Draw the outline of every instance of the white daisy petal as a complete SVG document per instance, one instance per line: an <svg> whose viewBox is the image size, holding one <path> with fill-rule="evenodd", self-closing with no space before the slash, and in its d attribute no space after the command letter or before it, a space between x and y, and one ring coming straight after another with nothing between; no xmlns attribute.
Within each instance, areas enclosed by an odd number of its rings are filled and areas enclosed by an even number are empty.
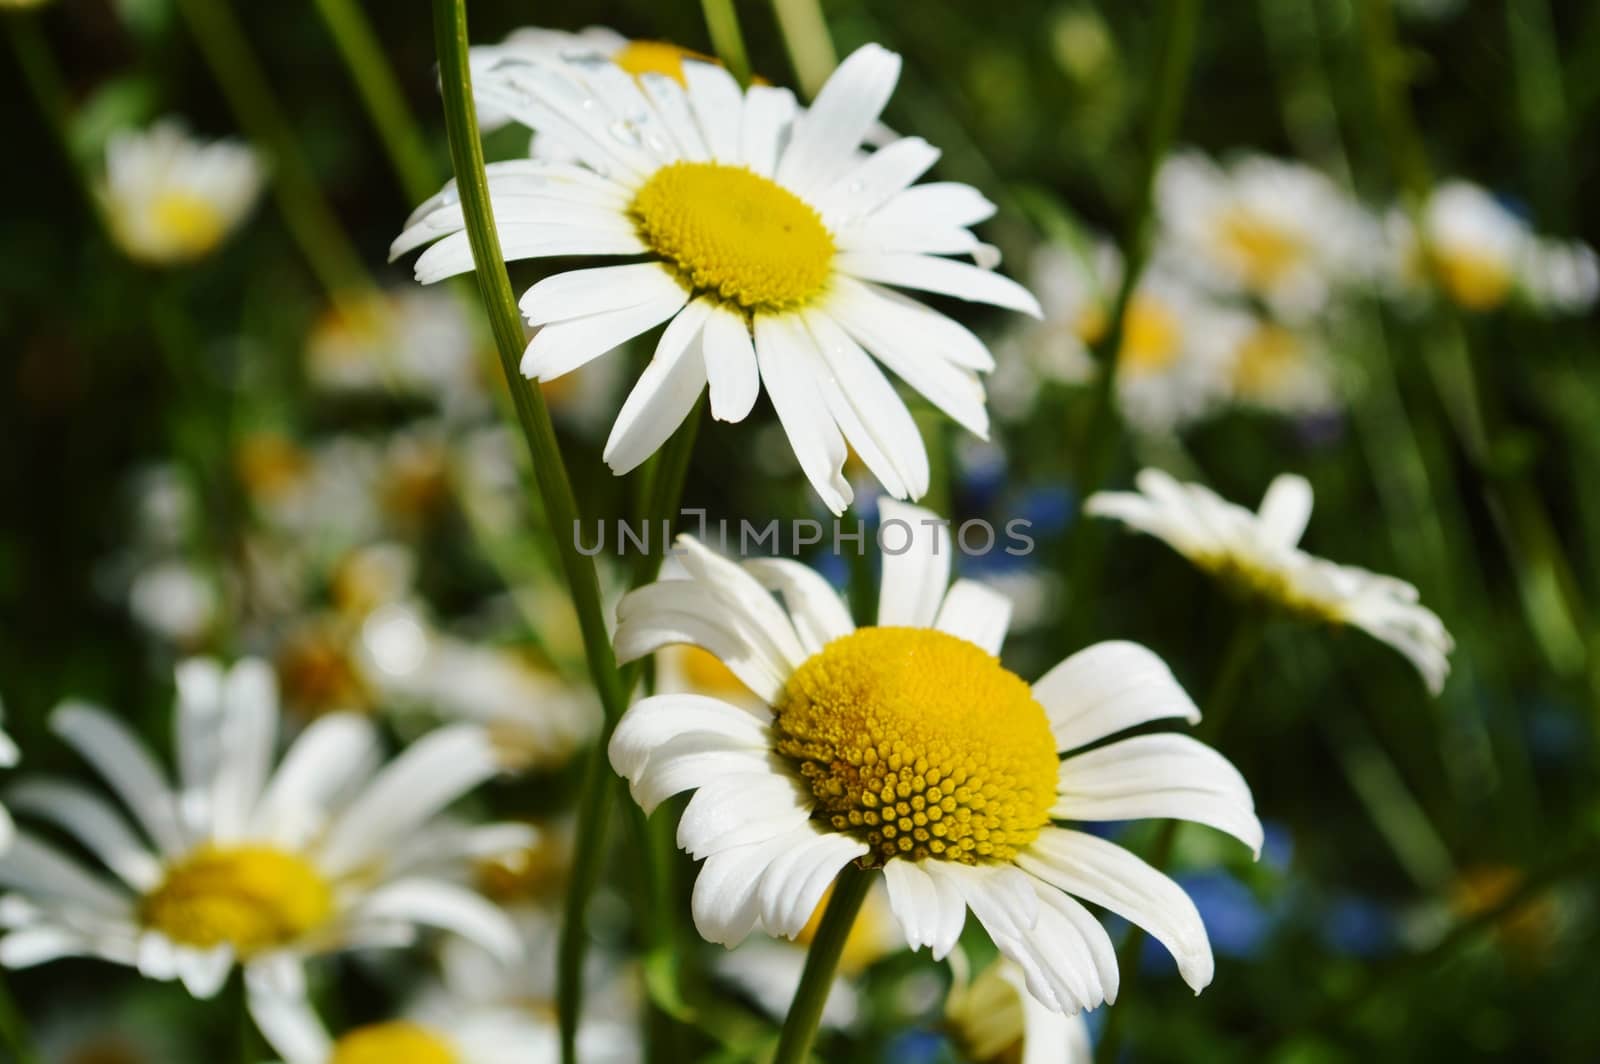
<svg viewBox="0 0 1600 1064"><path fill-rule="evenodd" d="M690 60L682 64L688 97L697 122L712 159L729 163L740 162L740 141L744 100L737 83L724 67L714 64Z"/></svg>
<svg viewBox="0 0 1600 1064"><path fill-rule="evenodd" d="M1303 477L1286 474L1274 478L1263 498L1259 512L1259 518L1265 534L1272 540L1286 547L1294 547L1299 541L1309 521L1313 503L1312 488Z"/></svg>
<svg viewBox="0 0 1600 1064"><path fill-rule="evenodd" d="M57 708L51 718L51 728L89 761L123 801L135 818L163 852L172 853L183 849L185 844L175 797L157 763L122 724L102 710L84 703L68 702Z"/></svg>
<svg viewBox="0 0 1600 1064"><path fill-rule="evenodd" d="M689 801L680 819L676 840L679 847L696 859L709 857L729 849L760 842L802 827L810 819L810 805L792 781L779 775L772 775L768 764L765 771L708 778Z"/></svg>
<svg viewBox="0 0 1600 1064"><path fill-rule="evenodd" d="M782 595L797 633L807 656L817 653L830 642L855 630L847 607L837 591L816 571L789 559L775 558L748 560L743 567L765 587Z"/></svg>
<svg viewBox="0 0 1600 1064"><path fill-rule="evenodd" d="M922 508L886 499L880 501L880 542L884 543L883 569L877 622L880 627L895 626L925 628L933 625L947 588L953 550L947 521ZM891 541L885 538L889 525L897 526Z"/></svg>
<svg viewBox="0 0 1600 1064"><path fill-rule="evenodd" d="M543 381L559 378L676 315L688 300L688 293L675 286L672 291L663 293L635 306L563 321L540 328L526 349L521 362L523 376Z"/></svg>
<svg viewBox="0 0 1600 1064"><path fill-rule="evenodd" d="M133 889L144 891L156 886L162 877L161 863L137 838L125 820L107 803L80 785L64 780L35 778L22 781L9 790L6 800L15 808L52 821L69 832L90 852Z"/></svg>
<svg viewBox="0 0 1600 1064"><path fill-rule="evenodd" d="M1146 648L1129 642L1113 641L1093 645L1062 661L1033 685L1034 698L1047 710L1058 751L1075 749L1109 735L1153 720L1180 717L1192 724L1200 720L1200 712L1161 659Z"/></svg>
<svg viewBox="0 0 1600 1064"><path fill-rule="evenodd" d="M975 644L992 654L999 654L1009 624L1012 608L1011 601L999 592L971 580L958 580L949 588L934 623L934 627Z"/></svg>
<svg viewBox="0 0 1600 1064"><path fill-rule="evenodd" d="M779 183L803 195L837 175L845 166L883 110L899 77L901 57L874 44L867 44L846 58L824 84L809 108L795 120L791 140L780 161L777 173Z"/></svg>
<svg viewBox="0 0 1600 1064"><path fill-rule="evenodd" d="M1000 274L958 261L923 254L850 251L840 253L834 262L839 270L858 278L947 295L973 302L989 303L1042 319L1043 313L1036 299L1022 286Z"/></svg>
<svg viewBox="0 0 1600 1064"><path fill-rule="evenodd" d="M973 187L955 182L933 182L914 186L895 195L873 214L874 220L886 225L904 225L925 224L943 227L965 228L982 222L995 214L996 206Z"/></svg>
<svg viewBox="0 0 1600 1064"><path fill-rule="evenodd" d="M504 261L553 256L602 255L631 255L644 253L649 249L621 217L614 225L605 228L523 223L496 224ZM417 260L414 267L414 276L419 283L428 284L475 270L475 266L468 236L463 230L445 237L427 249Z"/></svg>
<svg viewBox="0 0 1600 1064"><path fill-rule="evenodd" d="M302 831L322 823L327 805L346 787L365 779L378 762L379 748L375 729L370 719L350 712L326 715L311 723L288 749L255 811L252 829L282 843L295 842Z"/></svg>
<svg viewBox="0 0 1600 1064"><path fill-rule="evenodd" d="M1250 789L1236 769L1218 752L1186 735L1158 734L1132 737L1065 759L1060 766L1058 798L1051 817L1073 820L1115 821L1162 817L1187 820L1217 828L1244 842L1258 857L1264 832L1255 814Z"/></svg>
<svg viewBox="0 0 1600 1064"><path fill-rule="evenodd" d="M914 419L890 382L855 341L833 319L818 311L803 316L826 369L837 382L837 391L853 408L853 421L871 438L872 450L883 467L867 464L886 487L893 482L904 489L899 497L917 499L927 492L930 474L927 453ZM867 453L857 446L865 462Z"/></svg>
<svg viewBox="0 0 1600 1064"><path fill-rule="evenodd" d="M633 779L647 767L652 751L679 737L697 736L722 742L726 747L765 751L771 745L767 725L748 711L715 698L694 694L663 694L644 699L624 714L614 731L608 747L608 756L615 770L624 778Z"/></svg>
<svg viewBox="0 0 1600 1064"><path fill-rule="evenodd" d="M765 750L751 750L710 737L692 735L671 740L655 751L642 771L630 781L630 792L634 800L648 816L666 799L683 792L708 786L713 780L743 777L753 780L770 780L769 753Z"/></svg>
<svg viewBox="0 0 1600 1064"><path fill-rule="evenodd" d="M988 423L983 386L972 372L943 358L929 358L923 332L908 333L885 324L879 307L851 298L850 287L840 282L827 306L827 314L840 325L871 354L918 392L959 424L981 438L988 438Z"/></svg>
<svg viewBox="0 0 1600 1064"><path fill-rule="evenodd" d="M765 388L805 475L829 509L836 514L842 513L853 499L853 490L842 472L847 453L844 439L828 410L813 374L812 341L799 324L774 315L755 316L755 341L758 363Z"/></svg>
<svg viewBox="0 0 1600 1064"><path fill-rule="evenodd" d="M213 789L212 836L219 842L232 841L247 829L250 813L259 800L270 770L278 733L278 700L276 676L269 664L257 658L238 662L227 674L222 695L225 706L217 775Z"/></svg>
<svg viewBox="0 0 1600 1064"><path fill-rule="evenodd" d="M97 955L96 946L82 935L60 927L39 926L22 928L8 932L0 940L0 966L11 969L24 969L66 958Z"/></svg>
<svg viewBox="0 0 1600 1064"><path fill-rule="evenodd" d="M687 581L665 581L640 588L625 595L618 606L618 625L613 641L620 662L635 660L672 644L695 645L713 654L755 694L770 703L781 694L788 667L765 644L748 642L737 628L731 626L727 612L711 594Z"/></svg>
<svg viewBox="0 0 1600 1064"><path fill-rule="evenodd" d="M570 271L544 278L529 289L520 300L520 307L529 324L542 325L621 310L673 296L682 289L661 263L647 262Z"/></svg>
<svg viewBox="0 0 1600 1064"><path fill-rule="evenodd" d="M15 836L10 847L0 855L0 882L27 893L80 906L93 913L111 916L126 915L130 910L130 898L109 886L83 868L79 863L25 832Z"/></svg>
<svg viewBox="0 0 1600 1064"><path fill-rule="evenodd" d="M696 928L707 941L731 948L739 944L754 928L760 916L758 892L765 872L774 859L812 832L803 826L764 841L726 849L707 858L700 868L692 891L691 906Z"/></svg>
<svg viewBox="0 0 1600 1064"><path fill-rule="evenodd" d="M777 856L766 869L758 893L763 925L768 933L792 939L804 928L826 892L845 865L868 852L866 844L849 836L815 829L810 838L802 839Z"/></svg>
<svg viewBox="0 0 1600 1064"><path fill-rule="evenodd" d="M659 73L647 72L641 76L641 85L655 107L658 115L673 137L683 158L688 161L708 161L711 156L684 89L675 79Z"/></svg>
<svg viewBox="0 0 1600 1064"><path fill-rule="evenodd" d="M707 383L700 347L701 331L714 307L709 300L697 299L673 317L658 342L654 356L640 376L618 415L602 455L614 474L621 475L638 467L671 436L689 413Z"/></svg>
<svg viewBox="0 0 1600 1064"><path fill-rule="evenodd" d="M406 921L455 933L482 947L506 964L514 963L521 954L521 939L515 926L499 908L479 895L463 887L431 879L403 879L390 882L369 894L360 905L359 916Z"/></svg>
<svg viewBox="0 0 1600 1064"><path fill-rule="evenodd" d="M816 198L819 208L830 227L836 229L849 224L877 209L895 195L903 191L937 161L941 152L920 137L904 137L878 150L843 174Z"/></svg>
<svg viewBox="0 0 1600 1064"><path fill-rule="evenodd" d="M225 944L209 950L186 949L177 954L177 977L191 995L198 999L205 1000L215 997L219 993L232 969L235 959L232 948Z"/></svg>
<svg viewBox="0 0 1600 1064"><path fill-rule="evenodd" d="M740 157L750 170L765 177L771 177L776 169L780 152L786 140L797 109L795 98L788 89L755 84L746 93L740 142Z"/></svg>
<svg viewBox="0 0 1600 1064"><path fill-rule="evenodd" d="M331 1059L333 1043L309 1001L304 996L269 993L252 987L246 999L250 1014L257 1027L284 1064L326 1064Z"/></svg>
<svg viewBox="0 0 1600 1064"><path fill-rule="evenodd" d="M929 946L936 960L942 960L954 945L965 922L966 903L953 883L929 874L934 863L895 859L885 863L884 874L891 908L905 934L908 947L914 951Z"/></svg>
<svg viewBox="0 0 1600 1064"><path fill-rule="evenodd" d="M709 382L711 411L715 419L730 422L741 422L752 410L760 391L760 377L749 322L743 315L721 306L713 310L706 321L702 342L705 364L705 374Z"/></svg>
<svg viewBox="0 0 1600 1064"><path fill-rule="evenodd" d="M363 792L335 819L321 848L321 865L329 871L340 872L355 868L469 790L493 776L499 770L494 747L484 730L474 725L460 724L437 729L413 743L374 777Z"/></svg>
<svg viewBox="0 0 1600 1064"><path fill-rule="evenodd" d="M1180 886L1141 859L1116 844L1088 834L1049 827L1015 859L1018 866L1057 888L1109 909L1145 929L1168 949L1176 959L1181 976L1197 993L1210 983L1215 965L1204 925L1195 906Z"/></svg>
<svg viewBox="0 0 1600 1064"><path fill-rule="evenodd" d="M749 640L763 642L789 670L802 663L807 656L789 618L771 595L755 578L736 563L717 555L691 536L681 535L677 541L679 561L692 579L709 591L730 610L728 617L734 619Z"/></svg>

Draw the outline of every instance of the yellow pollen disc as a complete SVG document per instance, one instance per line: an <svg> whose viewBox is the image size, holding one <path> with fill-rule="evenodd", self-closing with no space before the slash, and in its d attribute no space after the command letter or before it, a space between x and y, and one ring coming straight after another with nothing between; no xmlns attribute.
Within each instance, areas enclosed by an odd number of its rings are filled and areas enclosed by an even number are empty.
<svg viewBox="0 0 1600 1064"><path fill-rule="evenodd" d="M221 212L210 202L194 194L182 191L169 191L157 197L150 206L152 219L157 229L180 256L196 257L210 250L218 244L226 233L227 223Z"/></svg>
<svg viewBox="0 0 1600 1064"><path fill-rule="evenodd" d="M680 662L685 681L696 691L707 694L737 697L749 697L749 690L727 666L716 656L698 647L686 646L679 648L681 654Z"/></svg>
<svg viewBox="0 0 1600 1064"><path fill-rule="evenodd" d="M1460 250L1443 250L1435 247L1432 256L1435 276L1451 300L1470 310L1482 311L1493 309L1505 301L1512 287L1512 274L1502 262L1493 257Z"/></svg>
<svg viewBox="0 0 1600 1064"><path fill-rule="evenodd" d="M697 294L708 294L747 310L780 311L802 306L821 292L830 276L835 245L816 211L787 189L745 168L714 163L680 162L659 169L637 193L629 209L644 242L676 271L682 283Z"/></svg>
<svg viewBox="0 0 1600 1064"><path fill-rule="evenodd" d="M1224 216L1219 225L1217 238L1242 270L1246 283L1257 289L1269 288L1303 258L1305 250L1301 240L1281 227L1246 210L1235 210Z"/></svg>
<svg viewBox="0 0 1600 1064"><path fill-rule="evenodd" d="M1165 306L1148 296L1136 296L1130 303L1125 317L1122 340L1118 356L1121 369L1135 372L1157 372L1166 368L1176 361L1180 348L1181 332L1178 320Z"/></svg>
<svg viewBox="0 0 1600 1064"><path fill-rule="evenodd" d="M233 848L203 848L169 869L164 882L143 899L140 912L142 922L177 943L204 949L227 943L242 957L290 942L325 923L333 911L332 889L316 870L301 857L263 846L244 846Z"/></svg>
<svg viewBox="0 0 1600 1064"><path fill-rule="evenodd" d="M406 1021L391 1021L358 1028L341 1037L334 1045L328 1064L456 1064L457 1056L443 1040L423 1026Z"/></svg>
<svg viewBox="0 0 1600 1064"><path fill-rule="evenodd" d="M967 864L1009 860L1047 824L1055 795L1058 761L1047 719L1027 684L976 645L933 629L865 628L835 640L793 672L774 710L777 751L793 760L815 798L815 818L870 845L866 863L877 867L892 858L957 860Z"/></svg>
<svg viewBox="0 0 1600 1064"><path fill-rule="evenodd" d="M685 59L717 64L716 58L666 42L646 40L635 40L630 42L612 56L612 62L636 78L647 73L662 74L675 80L680 84L686 84L682 64Z"/></svg>
<svg viewBox="0 0 1600 1064"><path fill-rule="evenodd" d="M1302 351L1300 342L1292 332L1280 326L1265 323L1255 329L1240 346L1233 372L1236 390L1245 396L1258 397L1270 394L1273 389L1301 360Z"/></svg>

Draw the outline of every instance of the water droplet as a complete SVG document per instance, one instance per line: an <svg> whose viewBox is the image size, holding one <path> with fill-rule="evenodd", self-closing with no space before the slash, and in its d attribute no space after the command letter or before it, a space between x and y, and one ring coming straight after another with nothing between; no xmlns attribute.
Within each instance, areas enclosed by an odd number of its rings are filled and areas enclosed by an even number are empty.
<svg viewBox="0 0 1600 1064"><path fill-rule="evenodd" d="M992 244L980 243L973 249L972 256L975 263L978 267L987 270L993 270L999 266L1002 258L1000 250Z"/></svg>
<svg viewBox="0 0 1600 1064"><path fill-rule="evenodd" d="M609 131L615 139L629 146L638 146L641 140L639 130L634 123L624 120L617 120L610 125Z"/></svg>

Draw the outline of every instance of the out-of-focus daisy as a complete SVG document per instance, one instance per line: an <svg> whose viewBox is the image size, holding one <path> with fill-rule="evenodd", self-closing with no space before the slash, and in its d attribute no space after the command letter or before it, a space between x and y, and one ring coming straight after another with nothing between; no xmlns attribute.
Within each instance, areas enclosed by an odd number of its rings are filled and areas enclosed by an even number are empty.
<svg viewBox="0 0 1600 1064"><path fill-rule="evenodd" d="M1378 224L1326 176L1303 165L1260 156L1246 156L1225 169L1197 152L1182 152L1166 159L1157 180L1157 204L1168 253L1200 283L1259 297L1278 314L1299 321L1322 310L1339 285L1368 275L1378 259L1370 250L1378 245Z"/></svg>
<svg viewBox="0 0 1600 1064"><path fill-rule="evenodd" d="M1333 364L1318 334L1309 329L1296 328L1266 319L1255 319L1239 339L1230 362L1229 397L1232 402L1277 413L1294 415L1326 412L1339 406Z"/></svg>
<svg viewBox="0 0 1600 1064"><path fill-rule="evenodd" d="M26 780L11 790L12 805L65 831L116 875L110 882L25 830L0 860L0 881L16 889L5 901L0 963L19 968L66 956L92 956L137 968L148 979L180 979L196 997L214 995L237 963L253 982L297 994L305 957L343 949L408 943L420 925L457 931L507 955L517 950L516 932L501 912L481 897L440 877L438 871L482 855L525 845L529 831L522 824L440 829L430 821L437 811L500 770L485 731L461 724L426 735L381 769L377 732L367 720L345 713L311 723L272 770L279 720L272 671L263 663L249 659L225 671L212 660L190 660L179 667L176 730L178 777L175 787L135 737L109 712L72 702L56 710L51 726L89 761L126 806L127 815L81 784L55 779ZM136 835L130 816L150 842Z"/></svg>
<svg viewBox="0 0 1600 1064"><path fill-rule="evenodd" d="M778 1020L787 1015L802 977L808 949L818 928L829 897L826 893L804 928L791 940L762 937L749 939L717 960L715 970L750 995L765 1012ZM824 1004L821 1022L826 1028L841 1029L854 1025L861 1011L854 983L857 976L878 961L905 948L906 942L893 916L883 885L875 883L843 945L835 978Z"/></svg>
<svg viewBox="0 0 1600 1064"><path fill-rule="evenodd" d="M1202 569L1274 607L1314 621L1357 627L1395 648L1416 666L1431 693L1438 694L1446 680L1453 641L1437 615L1419 603L1417 588L1400 580L1313 556L1298 546L1311 514L1313 499L1311 485L1302 477L1286 474L1273 479L1257 513L1227 501L1203 485L1179 482L1159 469L1145 469L1137 475L1138 492L1100 492L1088 499L1085 513L1117 519L1130 527L1161 539Z"/></svg>
<svg viewBox="0 0 1600 1064"><path fill-rule="evenodd" d="M392 391L433 399L447 415L460 416L485 412L489 397L480 371L479 338L460 300L448 291L408 288L380 294L367 301L346 301L329 308L313 327L306 346L306 371L312 384L327 393L368 395Z"/></svg>
<svg viewBox="0 0 1600 1064"><path fill-rule="evenodd" d="M211 631L218 619L221 605L216 584L201 567L184 558L175 557L159 560L135 574L128 591L129 610L136 622L159 638L183 648L196 648Z"/></svg>
<svg viewBox="0 0 1600 1064"><path fill-rule="evenodd" d="M416 603L393 603L372 613L362 624L361 649L364 673L389 702L445 717L475 722L485 728L505 764L521 769L561 764L599 728L600 712L596 699L561 682L556 674L513 649L477 645L435 630Z"/></svg>
<svg viewBox="0 0 1600 1064"><path fill-rule="evenodd" d="M990 963L975 979L971 978L966 958L958 949L951 957L954 978L944 1007L945 1028L966 1059L976 1064L1089 1064L1093 1059L1087 1025L1081 1015L1066 1016L1044 1007L1027 992L1025 972L1004 956Z"/></svg>
<svg viewBox="0 0 1600 1064"><path fill-rule="evenodd" d="M1163 434L1177 431L1215 412L1229 397L1234 360L1252 327L1249 315L1215 301L1175 275L1159 269L1150 272L1132 295L1125 313L1121 342L1117 352L1117 392L1120 409L1130 423L1146 433Z"/></svg>
<svg viewBox="0 0 1600 1064"><path fill-rule="evenodd" d="M1194 705L1156 655L1129 643L1099 643L1064 661L1032 687L998 663L1010 608L1003 597L969 580L947 586L953 546L947 529L929 511L884 499L885 557L877 627L856 628L838 595L817 572L785 559L733 563L680 536L687 579L658 581L623 598L615 641L620 659L633 659L672 643L693 643L718 655L766 704L759 712L696 695L658 695L639 702L622 718L609 746L610 759L646 811L681 791L693 790L678 827L678 844L703 863L693 891L693 920L706 939L733 947L758 926L773 936L794 937L805 927L832 881L849 864L883 872L892 911L913 948L928 946L941 959L953 948L970 908L1001 950L1025 970L1030 993L1054 1011L1069 1013L1115 998L1118 973L1109 937L1074 894L1141 924L1174 953L1183 978L1198 990L1213 976L1213 957L1196 908L1176 884L1119 845L1053 822L1177 817L1210 824L1258 848L1262 837L1246 784L1222 756L1186 736L1159 733L1121 740L1061 760L1060 755L1158 718L1198 719Z"/></svg>
<svg viewBox="0 0 1600 1064"><path fill-rule="evenodd" d="M1492 310L1519 296L1537 308L1563 312L1580 312L1592 306L1600 289L1600 265L1593 250L1582 243L1541 240L1524 219L1511 212L1484 188L1456 179L1436 186L1423 208L1421 240L1409 219L1397 211L1390 218L1391 238L1396 248L1400 280L1413 285L1431 280L1447 298L1470 311Z"/></svg>
<svg viewBox="0 0 1600 1064"><path fill-rule="evenodd" d="M928 455L908 410L874 360L881 361L961 425L982 436L989 426L979 374L993 368L993 358L978 337L950 319L883 286L900 286L1038 314L1032 295L997 272L947 256L993 257L967 228L991 216L994 206L967 185L913 183L939 155L921 138L902 138L865 157L857 151L899 78L900 57L870 44L847 58L804 112L787 90L759 85L743 91L723 68L700 62L683 63L684 85L666 75L645 73L636 81L609 61L546 63L501 59L478 77L478 98L542 132L554 132L579 155L579 165L537 159L496 164L488 174L503 251L509 260L568 255L644 256L631 264L558 273L536 284L522 298L523 313L539 329L523 357L523 373L542 380L559 377L665 322L654 358L623 405L604 453L619 475L638 466L668 438L709 384L711 412L719 420L741 421L764 387L806 476L832 511L842 512L854 495L843 473L848 444L895 497L918 497L928 488ZM415 267L425 284L473 269L457 190L451 185L416 211L391 250L397 256L432 242Z"/></svg>
<svg viewBox="0 0 1600 1064"><path fill-rule="evenodd" d="M330 1034L305 997L257 992L249 1000L251 1015L265 1038L284 1064L532 1064L560 1059L558 1032L553 1024L515 1010L480 1011L461 1006L443 1008L426 1020L420 1017L384 1021L356 1027L337 1037Z"/></svg>
<svg viewBox="0 0 1600 1064"><path fill-rule="evenodd" d="M1030 257L1029 285L1039 300L1044 315L1039 321L1016 324L997 346L997 366L989 382L990 399L999 417L1015 420L1027 415L1038 397L1040 381L1077 384L1091 379L1096 369L1091 347L1103 338L1122 272L1122 257L1111 243L1095 238L1080 248L1043 244Z"/></svg>
<svg viewBox="0 0 1600 1064"><path fill-rule="evenodd" d="M143 131L121 131L112 135L106 147L106 174L98 192L113 237L129 256L155 265L188 263L208 255L241 223L258 198L264 179L262 164L253 149L234 141L203 142L190 136L181 122L168 118Z"/></svg>

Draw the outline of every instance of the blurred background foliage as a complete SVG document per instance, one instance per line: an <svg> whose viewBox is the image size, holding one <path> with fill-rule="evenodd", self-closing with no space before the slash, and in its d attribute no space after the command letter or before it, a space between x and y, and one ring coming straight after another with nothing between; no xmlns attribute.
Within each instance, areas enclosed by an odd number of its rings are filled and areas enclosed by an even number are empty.
<svg viewBox="0 0 1600 1064"><path fill-rule="evenodd" d="M1141 1060L1592 1060L1600 1058L1597 715L1600 711L1600 359L1594 315L1407 313L1372 302L1337 354L1355 385L1351 411L1312 422L1233 412L1187 432L1183 460L1227 496L1252 505L1274 473L1304 472L1318 492L1308 549L1413 581L1458 638L1454 675L1443 697L1430 701L1401 658L1366 638L1271 626L1218 743L1251 783L1270 838L1257 866L1198 830L1182 833L1177 866L1223 864L1189 879L1221 956L1216 983L1196 1003L1155 947L1117 1005ZM132 621L114 571L134 532L137 472L163 459L183 462L201 488L203 555L225 556L256 516L235 472L240 442L268 430L290 440L387 429L413 416L402 400L327 403L309 386L302 352L330 299L270 195L242 233L196 268L168 273L130 264L101 233L84 190L110 132L177 112L204 136L254 135L216 78L212 0L62 0L36 15L4 15L12 56L0 71L9 163L0 169L7 218L0 267L0 498L0 693L31 768L72 768L43 727L47 709L67 693L100 699L164 737L173 657ZM1372 205L1393 203L1409 182L1410 152L1373 80L1374 65L1404 82L1431 171L1481 183L1542 231L1600 244L1600 7L1585 0L1411 0L1396 4L1397 49L1389 52L1351 0L1244 0L1205 5L1177 141L1222 157L1243 149L1297 159L1348 181ZM986 232L1019 278L1043 232L1037 202L1095 231L1123 228L1148 120L1160 3L831 1L823 6L839 53L873 39L905 55L905 73L886 120L944 148L936 176L974 183L1001 206ZM1065 546L1075 534L1086 393L1045 382L1045 402L983 449L928 421L949 515L1037 518L1040 619L1007 648L1008 664L1028 676L1089 640L1132 637L1158 650L1197 697L1209 688L1240 607L1158 543L1106 535L1091 598L1063 583ZM291 134L364 269L384 285L409 285L408 264L385 265L388 244L417 198L398 180L316 4L236 5L235 13ZM53 1018L69 993L76 1024L104 1011L175 1045L152 1060L207 1060L237 1037L231 1019L118 971L77 963L10 978L30 1018ZM814 516L814 503L760 414L701 432L685 503L731 519ZM468 517L453 510L414 536L428 598L441 613L494 594L508 571L536 583L549 571L535 522L509 535L497 565L466 544ZM489 42L526 23L571 29L593 24L711 51L698 5L633 2L534 4L478 0L470 6L475 41ZM434 185L448 173L428 17L418 5L377 4L367 12L416 121ZM585 514L625 513L630 486L603 470L597 435L571 419L561 426ZM738 4L754 70L777 83L794 81L773 7ZM492 630L561 664L574 654L560 603ZM912 1030L824 1048L826 1059L934 1060L950 1051ZM506 786L492 801L519 810L561 806L571 771ZM1491 428L1476 439L1455 399L1465 372ZM193 648L231 654L263 649L245 635L214 633ZM515 155L526 134L508 129L490 137L490 158ZM1112 481L1166 452L1119 453ZM962 319L982 331L1000 319L961 307ZM892 993L893 964L868 984ZM519 290L537 272L514 263Z"/></svg>

